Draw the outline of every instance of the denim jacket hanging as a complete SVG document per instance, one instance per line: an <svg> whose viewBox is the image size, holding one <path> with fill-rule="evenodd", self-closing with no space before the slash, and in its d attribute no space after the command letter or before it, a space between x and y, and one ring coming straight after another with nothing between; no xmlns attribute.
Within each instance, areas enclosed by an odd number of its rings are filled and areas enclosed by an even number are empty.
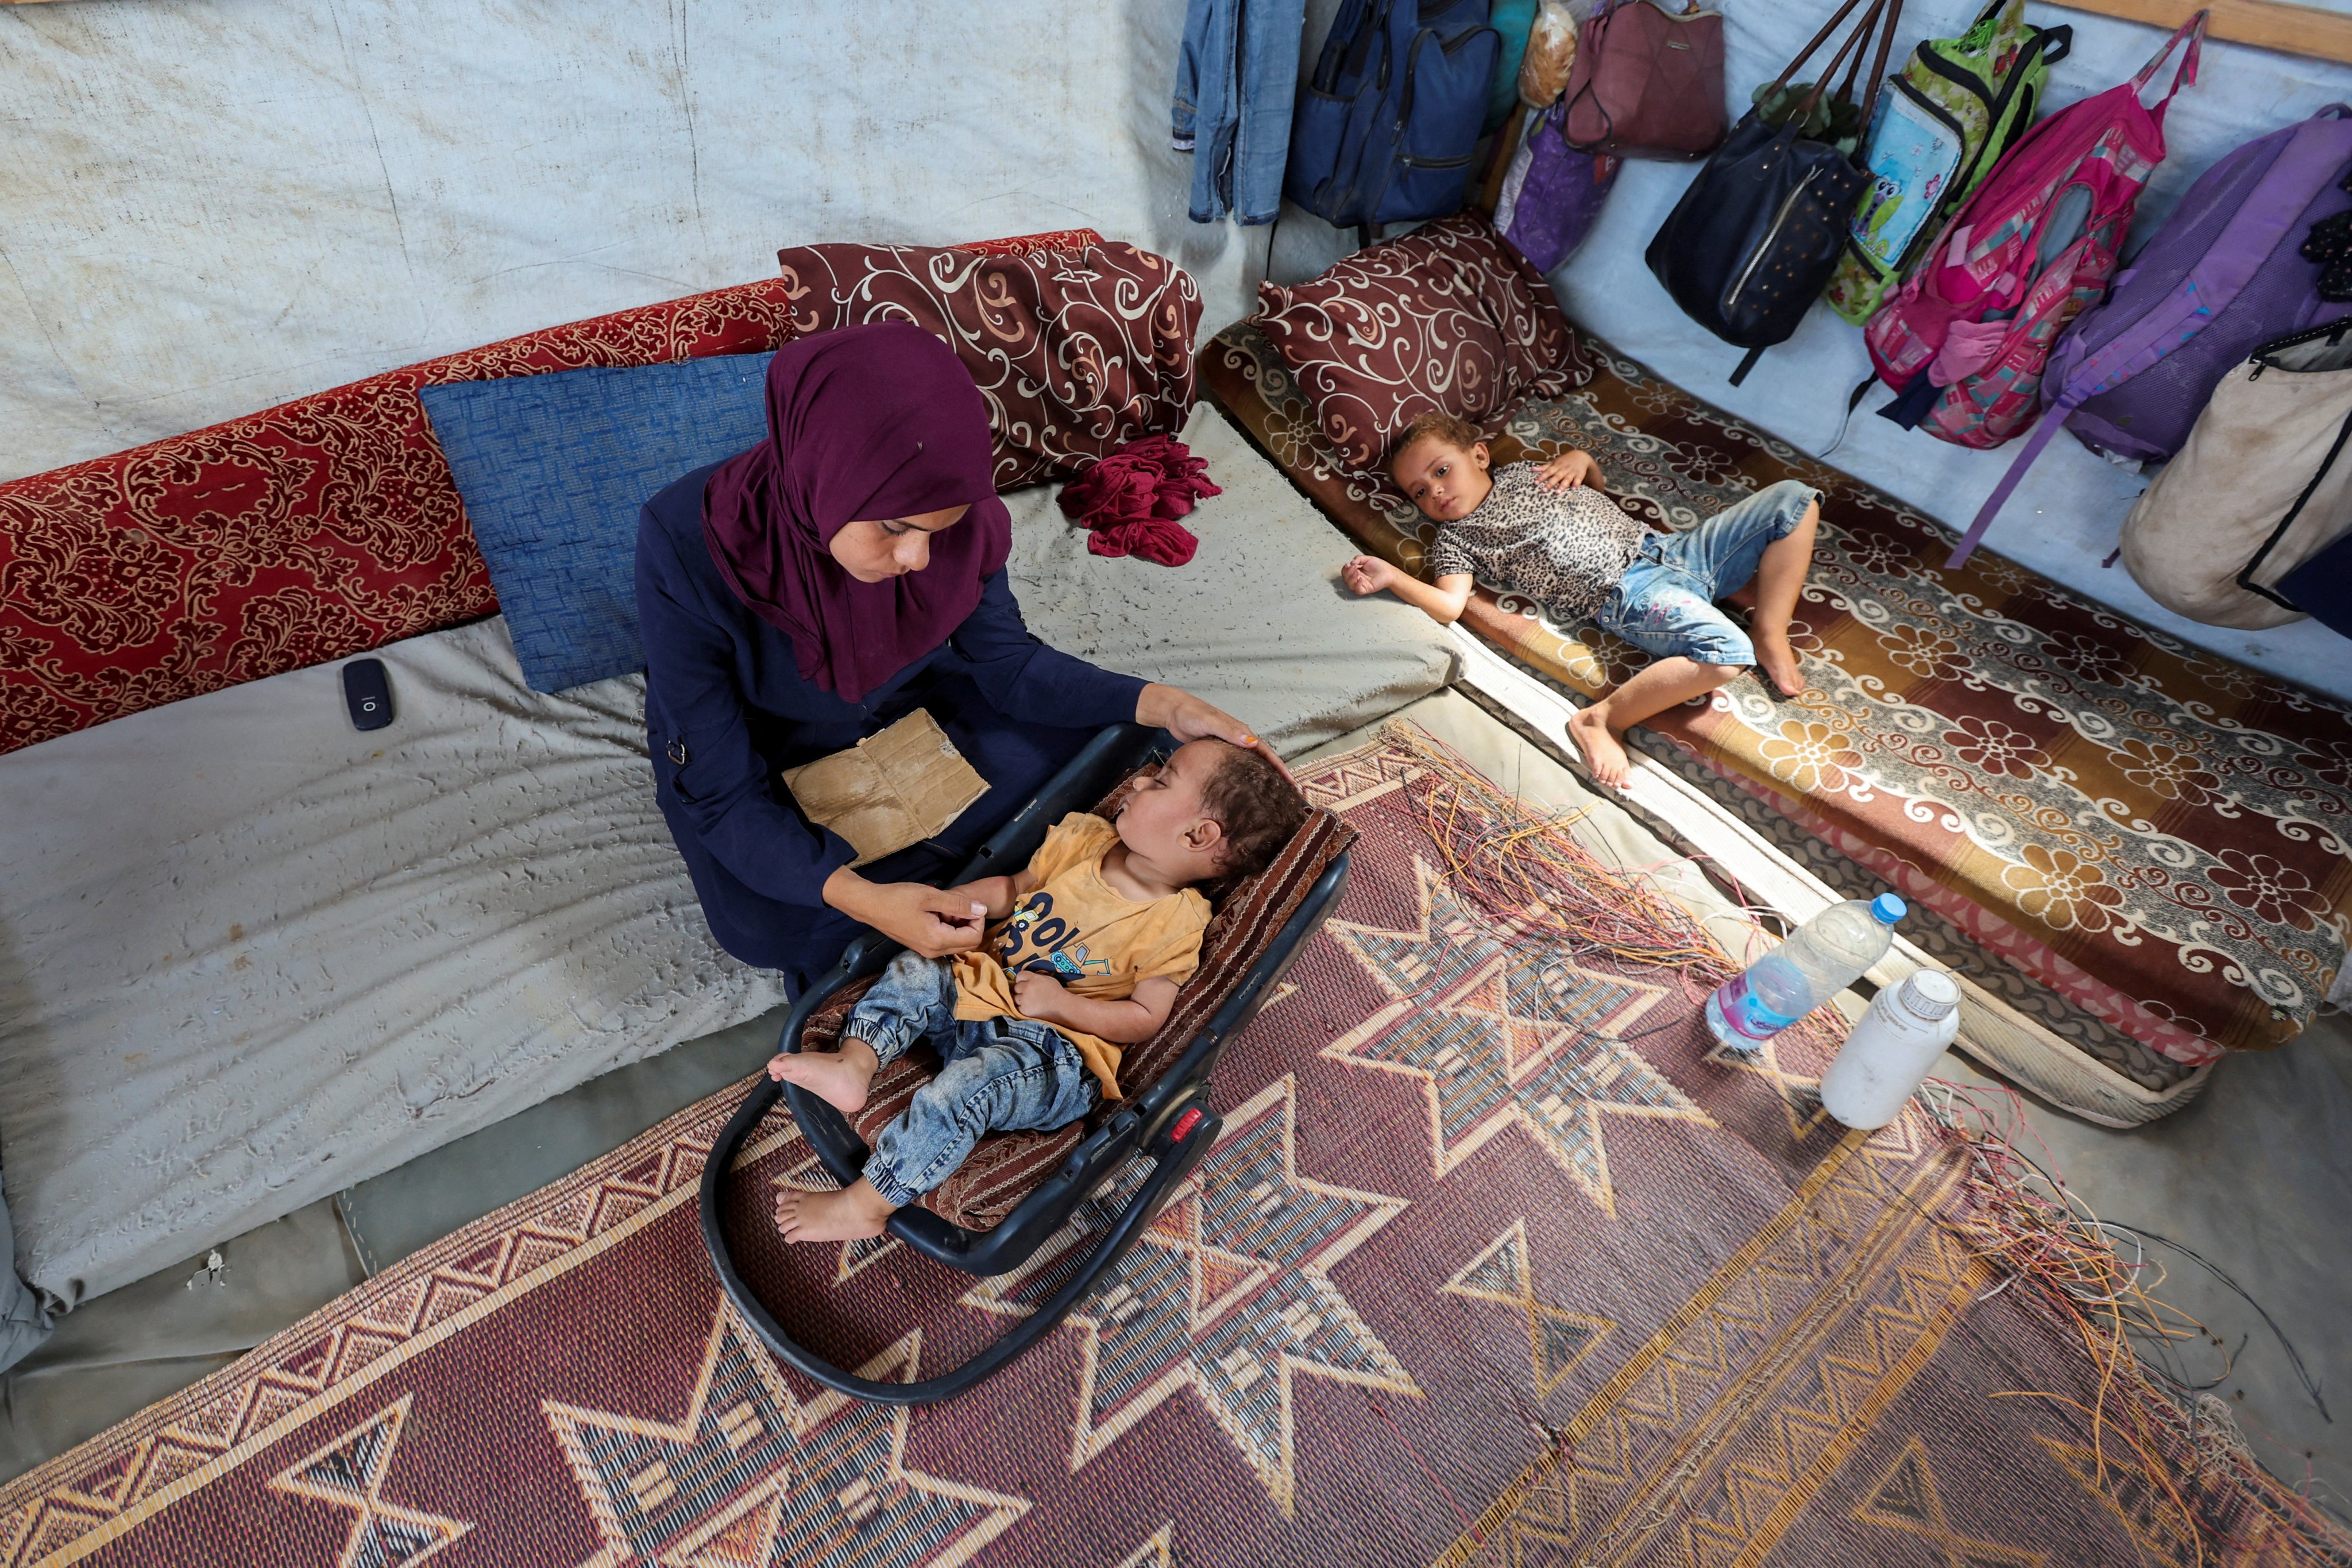
<svg viewBox="0 0 2352 1568"><path fill-rule="evenodd" d="M1230 210L1244 225L1270 224L1277 216L1289 140L1304 17L1304 0L1190 0L1173 95L1172 146L1195 155L1189 216L1194 222L1215 223Z"/></svg>

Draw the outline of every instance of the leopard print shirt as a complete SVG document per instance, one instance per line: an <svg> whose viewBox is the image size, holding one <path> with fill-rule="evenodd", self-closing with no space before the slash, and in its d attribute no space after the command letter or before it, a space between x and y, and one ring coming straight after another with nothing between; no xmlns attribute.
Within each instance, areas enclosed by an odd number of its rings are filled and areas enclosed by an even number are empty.
<svg viewBox="0 0 2352 1568"><path fill-rule="evenodd" d="M1486 586L1537 601L1560 624L1572 625L1588 619L1601 608L1638 555L1647 531L1601 490L1581 484L1560 493L1549 490L1538 481L1538 464L1521 461L1496 470L1488 497L1463 519L1441 524L1425 557L1431 579L1465 573Z"/></svg>

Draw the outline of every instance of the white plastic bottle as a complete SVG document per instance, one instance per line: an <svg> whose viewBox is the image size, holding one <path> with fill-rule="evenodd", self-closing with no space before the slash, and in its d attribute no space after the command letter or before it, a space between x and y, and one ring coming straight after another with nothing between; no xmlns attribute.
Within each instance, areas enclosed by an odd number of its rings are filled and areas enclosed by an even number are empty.
<svg viewBox="0 0 2352 1568"><path fill-rule="evenodd" d="M1903 900L1890 892L1868 902L1851 900L1829 906L1715 993L1706 1004L1706 1021L1717 1039L1727 1047L1748 1054L1858 979L1889 952L1895 925L1908 910Z"/></svg>
<svg viewBox="0 0 2352 1568"><path fill-rule="evenodd" d="M1959 990L1955 979L1940 970L1919 970L1895 987L1882 988L1820 1082L1822 1106L1840 1123L1857 1130L1874 1130L1888 1124L1924 1080L1933 1064L1958 1034Z"/></svg>

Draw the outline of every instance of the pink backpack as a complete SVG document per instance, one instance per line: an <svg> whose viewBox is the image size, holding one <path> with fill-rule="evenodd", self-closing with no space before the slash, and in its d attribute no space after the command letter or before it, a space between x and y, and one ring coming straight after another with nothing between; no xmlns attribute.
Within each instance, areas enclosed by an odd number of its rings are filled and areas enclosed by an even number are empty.
<svg viewBox="0 0 2352 1568"><path fill-rule="evenodd" d="M1922 425L1941 439L1980 449L1999 446L2032 423L2040 414L2042 376L2053 345L2074 318L2105 293L2145 182L2164 158L2163 113L2180 88L2195 83L2206 14L2200 11L2174 34L2133 79L2059 111L2029 130L1949 222L1912 276L1869 321L1864 335L1877 375L1903 394L1884 412L1899 424ZM2186 42L2169 91L2150 110L2138 97L2168 56Z"/></svg>

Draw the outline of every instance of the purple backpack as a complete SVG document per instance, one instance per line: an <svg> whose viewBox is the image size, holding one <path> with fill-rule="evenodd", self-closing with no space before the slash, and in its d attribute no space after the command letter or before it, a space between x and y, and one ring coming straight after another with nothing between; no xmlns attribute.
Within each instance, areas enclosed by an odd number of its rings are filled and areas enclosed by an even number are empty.
<svg viewBox="0 0 2352 1568"><path fill-rule="evenodd" d="M2352 156L2352 110L2339 103L2307 120L2248 142L2220 160L2193 184L2176 210L2116 277L2105 301L2082 313L2052 349L2041 390L2044 411L2023 448L1968 530L1953 560L1962 561L2062 422L2095 449L2138 460L2168 458L2179 449L2222 376L2263 342L2344 315L2352 306L2323 302L2317 294L2321 266L2298 253L2314 223L2352 208L2352 195L2337 186Z"/></svg>
<svg viewBox="0 0 2352 1568"><path fill-rule="evenodd" d="M2263 342L2345 315L2352 304L2323 303L2316 291L2319 265L2301 258L2298 248L2315 223L2352 208L2352 195L2337 184L2352 157L2352 110L2338 103L2312 118L2243 145L2209 169L2117 280L2106 303L2084 314L2053 353L2052 377L2071 389L2078 381L2102 388L2081 398L2065 426L2094 449L2143 461L2167 459L2178 450L2221 377Z"/></svg>

